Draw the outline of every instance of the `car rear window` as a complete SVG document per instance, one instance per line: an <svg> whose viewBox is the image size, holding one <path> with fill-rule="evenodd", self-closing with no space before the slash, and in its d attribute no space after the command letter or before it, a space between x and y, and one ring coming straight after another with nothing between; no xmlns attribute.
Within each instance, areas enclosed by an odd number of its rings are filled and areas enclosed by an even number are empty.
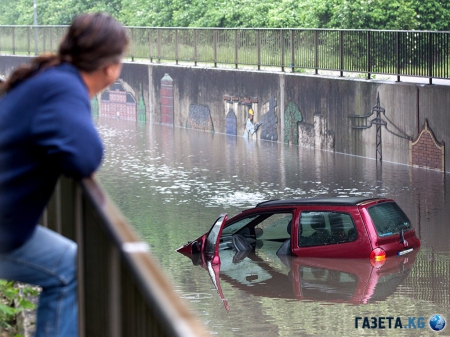
<svg viewBox="0 0 450 337"><path fill-rule="evenodd" d="M409 219L399 206L394 202L386 202L384 203L377 204L368 208L369 213L375 226L377 232L380 237L387 236L399 233L403 230L413 229Z"/></svg>

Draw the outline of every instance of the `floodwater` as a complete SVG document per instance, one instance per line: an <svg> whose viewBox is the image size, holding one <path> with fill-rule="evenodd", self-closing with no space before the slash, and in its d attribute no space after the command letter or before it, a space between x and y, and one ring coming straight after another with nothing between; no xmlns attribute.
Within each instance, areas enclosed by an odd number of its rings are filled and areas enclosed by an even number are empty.
<svg viewBox="0 0 450 337"><path fill-rule="evenodd" d="M438 335L450 335L450 298L449 291L450 263L450 215L448 174L384 162L380 164L373 160L277 143L248 140L244 138L151 124L138 124L126 121L99 119L97 123L106 147L106 157L97 177L104 188L143 239L151 245L151 252L171 281L175 290L204 324L212 336L350 336L371 335L430 336L438 334L429 327L430 317L436 314L443 315L447 326ZM287 259L283 261L272 254L252 254L242 259L235 259L231 250L221 253L220 287L224 298L220 297L206 269L174 250L207 231L220 213L226 212L231 216L264 200L279 198L308 197L314 196L378 196L394 198L412 221L422 244L419 252L374 268L367 260Z"/></svg>

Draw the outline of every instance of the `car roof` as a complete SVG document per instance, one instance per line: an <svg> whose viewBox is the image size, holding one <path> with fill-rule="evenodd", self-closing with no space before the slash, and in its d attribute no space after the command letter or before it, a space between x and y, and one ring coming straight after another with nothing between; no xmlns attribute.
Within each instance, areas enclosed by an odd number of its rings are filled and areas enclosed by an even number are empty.
<svg viewBox="0 0 450 337"><path fill-rule="evenodd" d="M319 205L342 206L353 206L368 202L375 201L387 200L386 198L374 197L313 197L311 198L306 198L284 199L279 199L262 202L256 205L256 208L260 207L281 206L290 206L313 205Z"/></svg>

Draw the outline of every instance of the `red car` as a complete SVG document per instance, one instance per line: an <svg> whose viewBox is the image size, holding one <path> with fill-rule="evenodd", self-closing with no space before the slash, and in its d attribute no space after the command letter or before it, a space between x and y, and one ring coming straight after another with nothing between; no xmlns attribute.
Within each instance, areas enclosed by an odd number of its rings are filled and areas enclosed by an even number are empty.
<svg viewBox="0 0 450 337"><path fill-rule="evenodd" d="M342 258L364 258L379 261L391 256L402 256L419 249L420 242L409 219L393 199L373 197L318 197L299 199L273 200L260 203L255 207L244 211L228 220L227 214L221 214L209 231L195 240L181 247L177 251L194 259L197 254L214 265L220 263L219 250L234 249L240 254L266 248L274 250L278 256L289 255L303 257Z"/></svg>

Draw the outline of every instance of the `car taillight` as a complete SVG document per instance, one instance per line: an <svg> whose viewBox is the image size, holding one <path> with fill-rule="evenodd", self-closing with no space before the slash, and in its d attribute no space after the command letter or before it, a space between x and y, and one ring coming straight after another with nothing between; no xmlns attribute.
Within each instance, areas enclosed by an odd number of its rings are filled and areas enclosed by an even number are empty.
<svg viewBox="0 0 450 337"><path fill-rule="evenodd" d="M386 254L384 250L380 248L377 248L373 249L370 255L370 259L376 262L383 261L386 259Z"/></svg>

